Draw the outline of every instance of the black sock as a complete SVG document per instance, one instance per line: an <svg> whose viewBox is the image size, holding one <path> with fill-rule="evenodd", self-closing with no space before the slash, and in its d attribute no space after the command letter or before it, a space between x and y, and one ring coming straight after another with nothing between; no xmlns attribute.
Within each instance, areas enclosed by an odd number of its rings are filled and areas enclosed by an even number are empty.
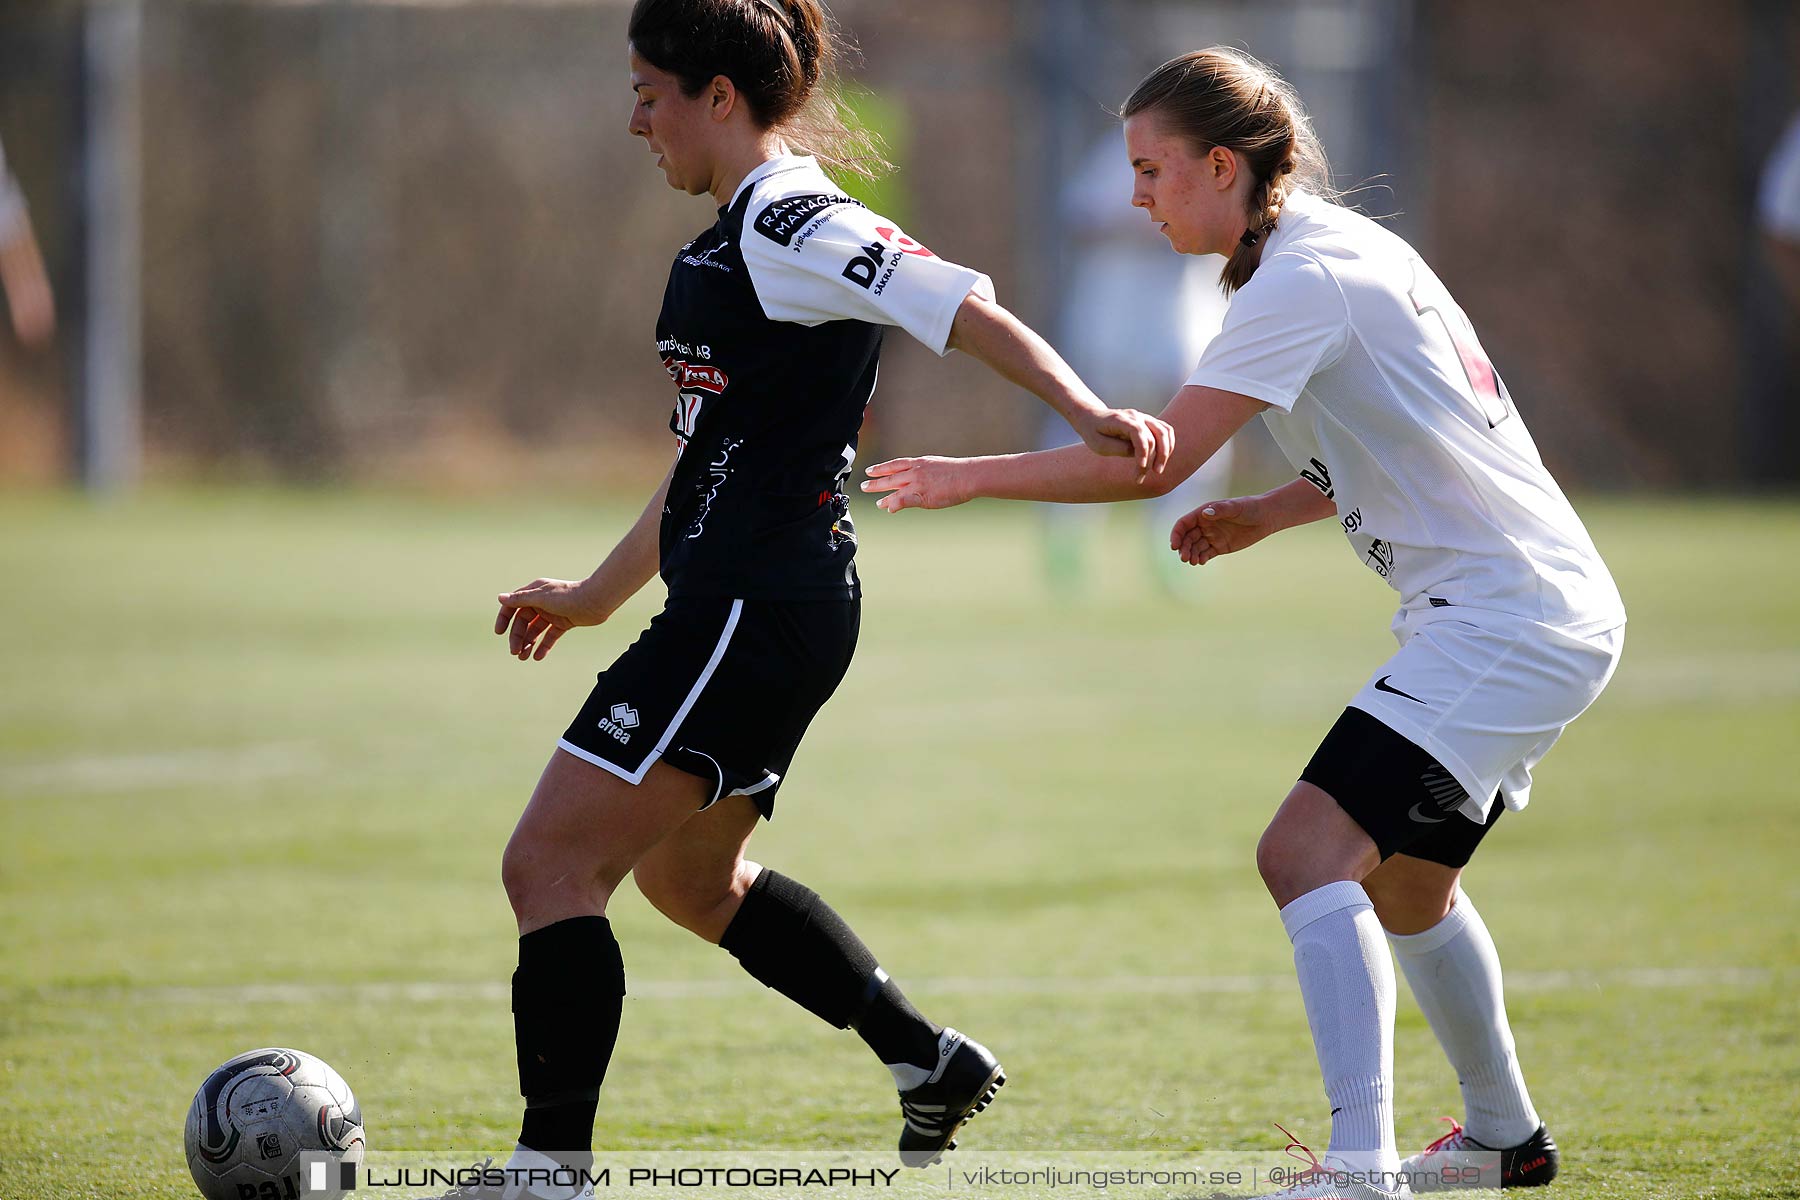
<svg viewBox="0 0 1800 1200"><path fill-rule="evenodd" d="M885 1064L934 1065L941 1028L923 1018L879 967L873 955L849 927L820 897L804 886L765 867L758 876L719 942L753 977L838 1028L855 1028Z"/></svg>
<svg viewBox="0 0 1800 1200"><path fill-rule="evenodd" d="M942 1029L922 1016L885 972L877 972L880 985L856 1023L858 1034L888 1064L907 1063L914 1066L928 1068L937 1065L938 1041Z"/></svg>
<svg viewBox="0 0 1800 1200"><path fill-rule="evenodd" d="M549 1156L563 1166L580 1169L592 1166L591 1143L598 1103L598 1088L580 1099L559 1103L545 1103L525 1110L518 1139L520 1144Z"/></svg>
<svg viewBox="0 0 1800 1200"><path fill-rule="evenodd" d="M593 1126L600 1088L617 1038L625 986L622 958L608 920L601 915L565 919L520 937L519 965L512 982L519 1079L526 1106L519 1140L522 1145L578 1166L590 1165Z"/></svg>

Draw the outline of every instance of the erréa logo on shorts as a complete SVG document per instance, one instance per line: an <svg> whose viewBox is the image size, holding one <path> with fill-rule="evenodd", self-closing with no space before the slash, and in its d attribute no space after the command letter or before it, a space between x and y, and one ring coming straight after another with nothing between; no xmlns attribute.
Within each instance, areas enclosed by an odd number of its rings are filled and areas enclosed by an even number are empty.
<svg viewBox="0 0 1800 1200"><path fill-rule="evenodd" d="M600 719L597 727L622 744L628 744L631 736L629 731L638 727L641 722L637 710L626 703L615 703L611 708L609 716Z"/></svg>

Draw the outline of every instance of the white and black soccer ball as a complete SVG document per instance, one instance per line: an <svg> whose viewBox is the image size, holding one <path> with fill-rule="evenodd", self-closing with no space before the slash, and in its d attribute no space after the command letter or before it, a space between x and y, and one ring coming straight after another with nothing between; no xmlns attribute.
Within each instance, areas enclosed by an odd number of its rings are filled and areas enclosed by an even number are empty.
<svg viewBox="0 0 1800 1200"><path fill-rule="evenodd" d="M341 1194L341 1164L361 1165L365 1144L360 1111L351 1089L331 1067L312 1055L286 1048L264 1048L236 1056L213 1071L195 1095L186 1120L184 1143L191 1174L206 1200L331 1200ZM325 1169L314 1168L321 1155L330 1156Z"/></svg>

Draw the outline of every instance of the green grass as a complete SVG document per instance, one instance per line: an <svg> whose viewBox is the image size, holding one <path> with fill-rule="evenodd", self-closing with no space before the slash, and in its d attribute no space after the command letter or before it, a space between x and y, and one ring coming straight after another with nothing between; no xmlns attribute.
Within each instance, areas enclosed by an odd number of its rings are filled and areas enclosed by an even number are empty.
<svg viewBox="0 0 1800 1200"><path fill-rule="evenodd" d="M60 496L0 496L0 1196L190 1197L179 1137L187 1100L211 1065L253 1045L296 1044L329 1060L356 1086L376 1149L509 1145L518 1114L505 983L515 943L498 876L499 850L550 747L592 680L653 610L647 596L605 628L571 634L544 664L514 663L487 630L495 592L541 574L584 574L629 520L628 508L484 504L328 493L195 492L100 505ZM1085 595L1059 600L1042 585L1037 530L1023 510L992 506L864 519L865 632L855 668L802 749L756 857L810 883L849 918L924 1009L1001 1050L1014 1082L964 1139L972 1150L1280 1150L1274 1120L1319 1145L1329 1126L1284 936L1251 861L1259 831L1342 703L1389 650L1390 595L1324 527L1297 531L1189 578L1181 601L1148 588L1143 537L1121 513L1092 534ZM1532 809L1500 826L1467 876L1515 980L1509 1008L1535 1099L1567 1151L1561 1198L1800 1196L1800 837L1793 753L1800 726L1800 506L1632 501L1584 506L1633 614L1625 661L1609 691L1540 768ZM887 1148L898 1129L888 1077L858 1043L742 978L731 959L666 925L627 887L613 907L634 988L600 1116L603 1148ZM1436 1114L1460 1112L1454 1078L1402 985L1396 1060L1402 1147L1434 1137ZM426 994L373 984L443 984Z"/></svg>

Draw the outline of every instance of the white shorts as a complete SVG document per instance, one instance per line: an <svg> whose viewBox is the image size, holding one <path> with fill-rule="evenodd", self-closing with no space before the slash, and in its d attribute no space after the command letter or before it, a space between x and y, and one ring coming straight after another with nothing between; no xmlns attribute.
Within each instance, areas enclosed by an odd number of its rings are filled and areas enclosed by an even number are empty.
<svg viewBox="0 0 1800 1200"><path fill-rule="evenodd" d="M1450 772L1468 795L1458 811L1480 825L1486 821L1487 809L1498 791L1510 811L1528 805L1532 771L1568 725L1596 699L1615 671L1623 645L1624 626L1579 638L1521 618L1460 608L1404 611L1393 629L1402 648L1379 668L1350 702L1425 750Z"/></svg>

